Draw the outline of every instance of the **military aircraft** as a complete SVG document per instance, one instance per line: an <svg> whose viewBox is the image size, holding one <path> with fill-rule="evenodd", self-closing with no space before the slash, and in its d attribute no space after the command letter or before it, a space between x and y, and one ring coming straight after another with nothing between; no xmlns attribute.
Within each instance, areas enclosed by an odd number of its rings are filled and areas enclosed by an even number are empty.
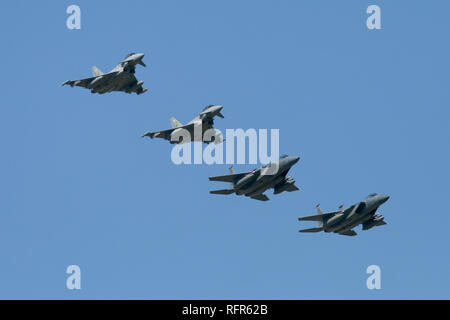
<svg viewBox="0 0 450 320"><path fill-rule="evenodd" d="M278 194L284 191L291 192L300 189L294 184L296 180L286 176L291 167L299 161L300 157L282 155L279 160L249 172L235 173L232 167L230 169L230 174L221 176L210 177L209 180L214 181L230 182L230 188L228 189L210 191L211 194L221 194L226 195L234 193L238 195L244 195L253 199L264 201L268 201L269 199L264 193L267 189L274 188L274 194Z"/></svg>
<svg viewBox="0 0 450 320"><path fill-rule="evenodd" d="M92 69L93 77L89 78L71 81L73 80L65 81L62 85L78 86L86 88L91 90L91 93L97 93L102 94L114 91L122 91L128 93L134 92L139 95L144 93L148 90L142 87L143 81L138 82L134 74L136 65L139 64L145 67L145 64L142 60L145 54L139 53L130 53L115 68L108 73L105 74L93 65Z"/></svg>
<svg viewBox="0 0 450 320"><path fill-rule="evenodd" d="M170 118L172 128L167 130L152 132L146 132L141 137L160 138L167 140L172 144L178 144L187 143L193 141L202 141L206 143L213 142L217 144L224 141L220 131L213 128L214 121L214 117L217 116L224 118L221 112L224 106L214 105L208 105L203 109L201 113L187 124L183 125L173 117ZM212 129L209 132L209 137L205 136L205 131Z"/></svg>
<svg viewBox="0 0 450 320"><path fill-rule="evenodd" d="M368 230L376 226L388 224L384 221L384 217L376 212L379 207L389 199L389 195L380 195L375 193L370 195L364 200L345 209L341 205L338 212L323 213L319 205L316 206L317 210L317 214L312 216L303 217L299 218L299 221L318 221L318 227L309 229L300 230L299 232L318 232L323 231L328 233L332 232L348 236L354 236L358 234L352 229L362 223L362 230Z"/></svg>

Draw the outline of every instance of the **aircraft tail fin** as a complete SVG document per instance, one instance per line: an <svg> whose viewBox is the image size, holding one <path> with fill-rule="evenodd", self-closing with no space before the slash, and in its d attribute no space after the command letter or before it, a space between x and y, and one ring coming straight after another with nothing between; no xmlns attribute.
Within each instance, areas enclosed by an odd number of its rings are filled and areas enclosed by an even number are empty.
<svg viewBox="0 0 450 320"><path fill-rule="evenodd" d="M96 77L103 75L104 73L99 69L95 66L93 66L92 69L93 76Z"/></svg>
<svg viewBox="0 0 450 320"><path fill-rule="evenodd" d="M323 216L324 214L320 206L320 205L319 203L316 207L317 213L317 215L319 215ZM323 219L319 219L321 220L318 220L318 227L321 228L323 227Z"/></svg>
<svg viewBox="0 0 450 320"><path fill-rule="evenodd" d="M172 128L177 128L183 126L181 122L180 122L176 119L173 117L172 118L171 116L170 121Z"/></svg>
<svg viewBox="0 0 450 320"><path fill-rule="evenodd" d="M234 175L235 173L233 166L230 166L229 169L230 174ZM234 189L234 183L232 182L230 182L230 189Z"/></svg>

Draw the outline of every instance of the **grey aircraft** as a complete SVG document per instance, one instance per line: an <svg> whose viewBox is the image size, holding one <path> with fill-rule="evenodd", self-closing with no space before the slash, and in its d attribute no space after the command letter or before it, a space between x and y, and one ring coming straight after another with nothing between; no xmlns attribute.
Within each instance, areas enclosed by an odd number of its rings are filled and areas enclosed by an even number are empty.
<svg viewBox="0 0 450 320"><path fill-rule="evenodd" d="M115 68L108 73L104 73L94 66L92 68L93 77L79 80L69 80L63 83L62 85L78 86L86 88L91 90L91 93L97 93L102 94L114 91L122 91L128 93L134 92L139 95L144 93L148 90L142 87L143 81L138 82L134 74L136 65L139 64L145 67L145 64L142 60L145 54L139 53L130 53Z"/></svg>
<svg viewBox="0 0 450 320"><path fill-rule="evenodd" d="M267 189L274 188L274 194L278 194L285 191L290 192L295 191L300 189L294 184L295 180L287 176L288 171L299 161L300 157L298 157L283 155L279 160L249 172L235 173L232 167L230 169L230 174L221 176L210 177L209 181L216 181L229 182L231 188L227 189L210 191L211 194L219 194L226 195L231 194L244 195L253 199L264 201L268 201L269 199L264 193Z"/></svg>
<svg viewBox="0 0 450 320"><path fill-rule="evenodd" d="M201 113L187 124L183 125L173 117L170 118L172 128L171 129L154 132L146 132L141 137L160 138L167 140L172 144L178 144L187 143L191 141L201 141L207 143L213 142L217 144L224 141L221 132L213 128L215 115L223 119L224 117L221 112L224 106L216 105L208 105L203 109ZM204 133L209 129L209 137Z"/></svg>
<svg viewBox="0 0 450 320"><path fill-rule="evenodd" d="M362 223L362 230L368 230L376 226L388 224L384 221L384 217L376 212L379 207L389 199L389 195L380 195L375 193L370 195L365 199L363 201L344 209L342 205L339 207L339 211L327 213L323 213L319 205L316 206L318 214L299 218L299 221L317 221L319 227L301 230L299 232L318 232L323 231L328 233L333 232L341 235L350 236L354 236L358 234L352 229Z"/></svg>

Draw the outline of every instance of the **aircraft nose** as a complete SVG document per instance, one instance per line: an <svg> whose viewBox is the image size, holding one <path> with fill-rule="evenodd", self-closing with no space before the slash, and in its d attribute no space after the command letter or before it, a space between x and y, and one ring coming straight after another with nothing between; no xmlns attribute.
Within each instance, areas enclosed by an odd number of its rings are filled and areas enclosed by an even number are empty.
<svg viewBox="0 0 450 320"><path fill-rule="evenodd" d="M300 157L291 157L290 161L291 165L293 165L297 163L300 159Z"/></svg>
<svg viewBox="0 0 450 320"><path fill-rule="evenodd" d="M143 57L146 55L142 53L139 54L136 54L136 56L135 61L139 64L145 67L146 67L146 65L143 61Z"/></svg>
<svg viewBox="0 0 450 320"><path fill-rule="evenodd" d="M215 110L214 111L217 115L218 116L221 118L224 118L223 114L221 114L221 110L223 109L223 106L215 106Z"/></svg>
<svg viewBox="0 0 450 320"><path fill-rule="evenodd" d="M390 196L388 195L382 195L380 196L381 202L382 203L384 203L389 200Z"/></svg>

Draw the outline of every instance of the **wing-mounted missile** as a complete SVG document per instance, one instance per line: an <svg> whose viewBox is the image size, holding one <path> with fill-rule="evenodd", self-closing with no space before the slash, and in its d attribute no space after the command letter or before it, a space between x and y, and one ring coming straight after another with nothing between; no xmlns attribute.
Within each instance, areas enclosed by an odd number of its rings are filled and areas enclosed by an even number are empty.
<svg viewBox="0 0 450 320"><path fill-rule="evenodd" d="M376 226L379 226L387 224L384 220L384 216L383 216L379 214L375 214L372 219L369 220L363 223L363 227L362 230L368 230Z"/></svg>

